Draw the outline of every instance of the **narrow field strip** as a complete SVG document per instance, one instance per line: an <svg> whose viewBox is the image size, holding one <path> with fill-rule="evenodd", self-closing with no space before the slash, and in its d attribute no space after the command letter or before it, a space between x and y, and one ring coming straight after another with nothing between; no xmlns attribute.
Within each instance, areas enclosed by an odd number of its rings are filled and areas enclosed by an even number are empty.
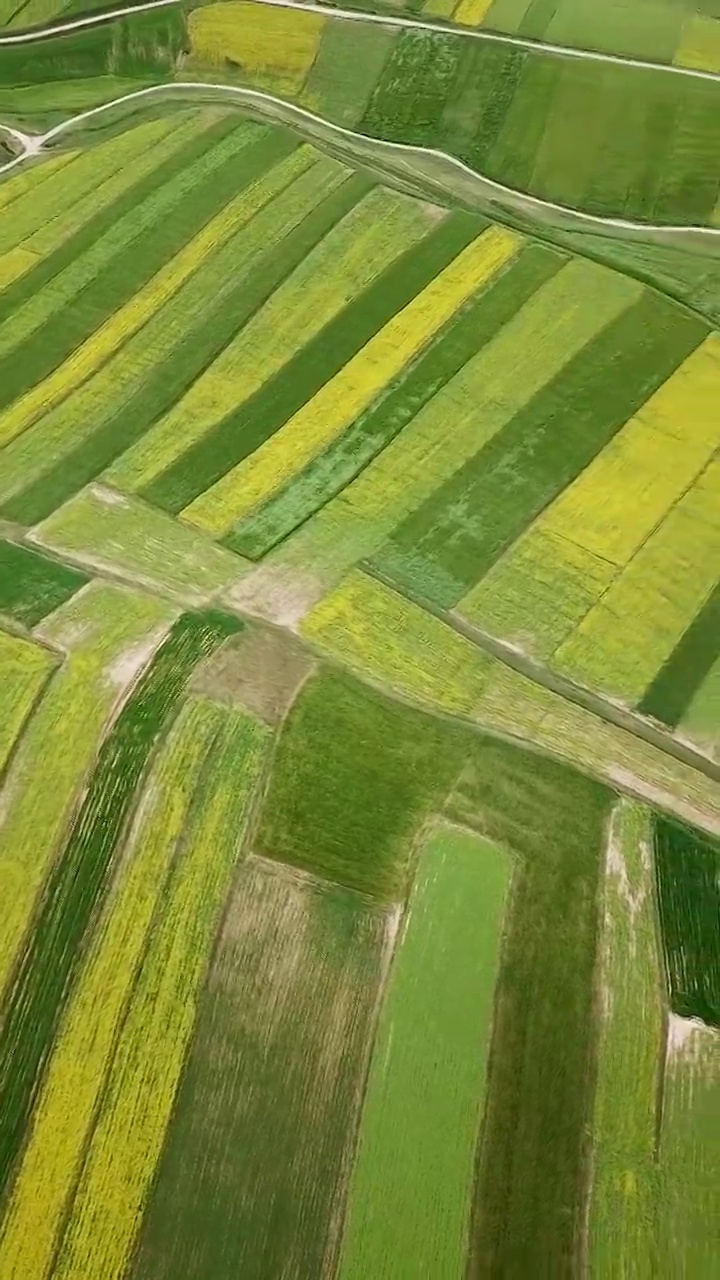
<svg viewBox="0 0 720 1280"><path fill-rule="evenodd" d="M50 560L26 547L0 539L0 613L29 628L34 626L78 591L87 581L87 576L77 570Z"/></svg>
<svg viewBox="0 0 720 1280"><path fill-rule="evenodd" d="M47 1280L66 1207L72 1195L107 1074L111 1066L115 1042L141 965L154 914L158 911L174 856L186 824L200 775L225 717L222 709L199 699L186 703L153 765L132 827L128 835L113 894L107 902L53 1049L46 1079L34 1111L31 1131L0 1234L0 1273L9 1280Z"/></svg>
<svg viewBox="0 0 720 1280"><path fill-rule="evenodd" d="M5 912L0 964L0 990L4 989L48 868L52 865L73 805L93 761L106 725L136 675L169 626L173 614L166 603L103 584L94 584L55 613L43 626L42 634L59 646L73 645L63 665L49 685L24 734L7 778L3 798L3 821L0 830L0 882ZM46 784L52 775L52 788Z"/></svg>
<svg viewBox="0 0 720 1280"><path fill-rule="evenodd" d="M304 619L300 632L315 647L346 664L359 676L378 680L426 705L453 713L472 715L485 688L492 661L467 639L452 631L437 619L367 574L355 570Z"/></svg>
<svg viewBox="0 0 720 1280"><path fill-rule="evenodd" d="M297 353L339 315L348 302L379 277L398 256L429 232L428 221L414 201L384 190L370 190L366 176L353 177L333 161L326 161L302 191L290 191L289 222L283 221L283 200L276 215L282 220L276 261L260 259L255 270L264 290L255 313L206 372L154 430L144 447L149 462L140 472L136 466L132 487L153 495L165 472L182 465L183 454L193 448L202 450L202 442L231 412L239 412ZM254 280L248 280L249 297L254 295ZM300 203L297 215L291 213L296 197ZM122 463L118 483L126 472Z"/></svg>
<svg viewBox="0 0 720 1280"><path fill-rule="evenodd" d="M3 508L7 517L28 525L35 523L91 480L139 437L157 416L159 407L173 402L175 390L203 368L213 349L222 348L242 317L245 300L243 267L253 264L259 252L253 227L255 215L296 175L312 165L310 150L299 148L248 187L237 203L244 199L247 222L235 207L240 224L217 249L209 254L138 331L80 387L4 449L0 493L3 498L16 494Z"/></svg>
<svg viewBox="0 0 720 1280"><path fill-rule="evenodd" d="M121 835L137 788L155 743L170 721L193 668L241 625L224 613L183 614L150 662L100 747L85 793L71 824L61 859L54 865L40 895L32 933L24 940L12 985L4 992L0 1043L0 1185L5 1191L27 1134L35 1093L43 1078L55 1034L75 984L88 932L107 894L113 868L121 849Z"/></svg>
<svg viewBox="0 0 720 1280"><path fill-rule="evenodd" d="M25 196L36 192L39 187L54 174L65 168L81 154L77 151L70 151L53 157L45 157L40 161L28 165L8 179L0 182L0 228L8 215L7 211L14 202Z"/></svg>
<svg viewBox="0 0 720 1280"><path fill-rule="evenodd" d="M443 482L474 458L552 378L557 376L601 326L626 307L641 287L627 281L604 297L604 271L579 259L566 265L545 283L470 361L442 388L367 469L326 507L266 559L267 572L311 564L317 577L329 587L360 559L372 556L406 515L418 509ZM454 425L451 435L445 430L449 414Z"/></svg>
<svg viewBox="0 0 720 1280"><path fill-rule="evenodd" d="M251 856L237 875L199 1009L197 1026L129 1277L169 1280L182 1272L191 1256L199 1276L238 1276L252 1280L267 1276L331 1274L376 997L394 932L395 914L376 907L361 896ZM202 1160L187 1159L202 1147Z"/></svg>
<svg viewBox="0 0 720 1280"><path fill-rule="evenodd" d="M98 486L90 486L59 510L34 532L33 538L39 544L64 555L84 566L112 573L170 595L189 605L203 605L222 588L226 588L242 576L245 566L240 558L208 541L195 531L180 525L171 518L138 500Z"/></svg>
<svg viewBox="0 0 720 1280"><path fill-rule="evenodd" d="M44 518L117 459L111 474L129 478L164 427L153 427L233 339L272 285L272 269L267 257L273 246L263 239L263 229L269 232L279 204L291 206L299 186L323 185L322 162L313 162L313 151L302 146L247 189L248 220L183 283L178 290L130 340L76 391L4 449L0 488L6 517L28 525Z"/></svg>
<svg viewBox="0 0 720 1280"><path fill-rule="evenodd" d="M381 1011L362 1114L339 1269L340 1280L394 1280L401 1275L429 1275L458 1280L464 1276L477 1143L482 1117L503 917L512 863L507 851L472 833L440 824L421 849L404 922Z"/></svg>
<svg viewBox="0 0 720 1280"><path fill-rule="evenodd" d="M718 1187L718 1167L720 1163L720 1030L670 1015L668 1026L662 1125L660 1136L662 1195L660 1255L671 1272L696 1276L711 1276L717 1260L717 1223L720 1216L720 1195Z"/></svg>
<svg viewBox="0 0 720 1280"><path fill-rule="evenodd" d="M9 285L32 269L40 260L40 255L18 245L0 257L0 290L6 289Z"/></svg>
<svg viewBox="0 0 720 1280"><path fill-rule="evenodd" d="M559 270L565 260L561 254L538 245L528 245L496 271L456 319L437 340L365 413L361 413L336 441L332 442L237 526L228 545L252 559L260 559L334 497L396 437L411 420L510 319L532 295L534 291Z"/></svg>
<svg viewBox="0 0 720 1280"><path fill-rule="evenodd" d="M706 335L702 324L628 278L610 273L589 280L575 305L587 323L586 342L562 370L498 433L427 499L395 532L374 560L380 570L445 607L455 605L558 494L581 473L635 411Z"/></svg>
<svg viewBox="0 0 720 1280"><path fill-rule="evenodd" d="M654 847L662 944L670 1008L680 1017L699 1019L720 1029L720 843L658 814L655 821Z"/></svg>
<svg viewBox="0 0 720 1280"><path fill-rule="evenodd" d="M125 342L146 324L191 275L201 267L206 257L220 248L248 216L247 203L244 199L244 188L297 144L285 134L270 134L253 144L241 139L241 147L248 147L248 154L236 177L224 180L240 192L208 222L131 299L106 321L51 374L29 391L0 417L0 443L7 443L69 394L94 372ZM212 204L224 203L213 189Z"/></svg>
<svg viewBox="0 0 720 1280"><path fill-rule="evenodd" d="M11 753L34 706L55 665L53 655L45 648L0 629L0 669L2 676L0 683L0 773L1 777Z"/></svg>
<svg viewBox="0 0 720 1280"><path fill-rule="evenodd" d="M563 387L564 424L570 414L572 433L582 433L581 394L587 407L585 418L590 430L594 424L618 427L624 415L641 401L649 383L663 383L569 486L554 499L458 603L460 612L488 631L516 641L539 658L548 659L582 621L673 504L706 465L720 439L713 403L713 387L717 377L713 337L701 343L673 373L679 357L701 337L692 321L684 335L677 315L653 305L643 318L632 312L620 331L610 332L596 363L589 350L577 369L577 385ZM570 447L552 435L558 457L570 454ZM597 396L592 396L592 363L597 371Z"/></svg>
<svg viewBox="0 0 720 1280"><path fill-rule="evenodd" d="M592 1132L593 1151L589 1219L589 1262L594 1275L614 1275L637 1266L645 1276L658 1275L661 1270L657 1236L660 1211L656 1149L665 1013L662 1000L662 972L657 943L652 844L651 811L635 802L623 800L614 808L607 844L598 989L600 1027L597 1076Z"/></svg>
<svg viewBox="0 0 720 1280"><path fill-rule="evenodd" d="M119 1280L126 1272L144 1206L159 1158L195 1020L201 985L236 862L246 814L262 762L267 733L258 723L228 709L186 827L178 859L154 923L150 941L115 1051L100 1109L53 1274L62 1280L82 1274L88 1280Z"/></svg>
<svg viewBox="0 0 720 1280"><path fill-rule="evenodd" d="M267 499L314 457L340 436L432 341L477 289L516 254L522 241L516 234L504 228L490 227L463 251L379 331L319 392L265 443L183 511L183 519L216 536L226 534L232 526Z"/></svg>
<svg viewBox="0 0 720 1280"><path fill-rule="evenodd" d="M404 252L396 252L384 271L371 280L363 291L350 298L331 324L317 332L278 370L277 375L259 387L255 394L222 420L142 493L151 501L176 514L262 444L332 378L367 344L377 331L415 297L473 239L484 222L464 214L455 214L428 228L425 235L411 242Z"/></svg>
<svg viewBox="0 0 720 1280"><path fill-rule="evenodd" d="M674 729L682 722L686 712L692 709L695 696L702 693L704 681L710 677L720 657L720 581L718 581L702 607L648 687L638 705L639 713L651 716Z"/></svg>
<svg viewBox="0 0 720 1280"><path fill-rule="evenodd" d="M715 459L680 500L553 657L553 666L574 679L601 689L633 705L637 704L715 587L720 556L720 522L717 515L720 498L720 460Z"/></svg>

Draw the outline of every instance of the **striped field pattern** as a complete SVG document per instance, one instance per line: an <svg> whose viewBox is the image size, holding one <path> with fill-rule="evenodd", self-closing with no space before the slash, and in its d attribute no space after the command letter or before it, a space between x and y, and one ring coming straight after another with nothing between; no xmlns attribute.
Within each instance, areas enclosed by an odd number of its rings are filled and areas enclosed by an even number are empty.
<svg viewBox="0 0 720 1280"><path fill-rule="evenodd" d="M277 1276L359 1280L596 1274L680 1275L686 1258L711 1275L718 1204L720 705L720 338L708 318L632 274L459 206L446 207L292 131L223 105L182 101L41 159L0 185L0 1243L1 1280L266 1280ZM349 121L358 103L376 122L401 43L388 31L354 51L375 67L375 85L339 75L350 46L330 16L270 10L262 27L252 0L229 0L188 14L188 75L204 64L232 80L250 55L267 88L327 105L328 85ZM503 2L430 0L422 12L473 25L497 21ZM470 92L476 68L444 51L433 68ZM414 70L429 119L435 110L420 56ZM541 26L537 2L515 13ZM538 147L539 173L559 139Z"/></svg>

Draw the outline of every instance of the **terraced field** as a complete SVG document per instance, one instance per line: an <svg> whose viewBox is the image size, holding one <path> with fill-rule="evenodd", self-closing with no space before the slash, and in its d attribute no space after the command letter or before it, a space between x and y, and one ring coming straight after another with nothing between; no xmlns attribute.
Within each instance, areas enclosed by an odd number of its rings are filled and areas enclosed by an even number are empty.
<svg viewBox="0 0 720 1280"><path fill-rule="evenodd" d="M234 0L193 10L150 11L30 46L0 46L0 120L53 132L0 183L0 1090L0 1277L4 1280L226 1280L511 1277L714 1276L720 1166L720 279L718 231L682 229L712 220L720 179L713 157L715 81L530 52L510 76L518 48ZM600 222L478 197L424 154L372 146L392 135L462 155L510 186L535 186ZM627 85L644 126L611 161L602 94L620 120ZM516 5L502 20L555 40L564 6ZM549 77L525 160L505 130L537 97L532 76ZM166 88L63 125L72 112L159 84ZM595 104L579 170L573 101ZM469 25L493 17L466 2L457 11L424 10ZM609 213L649 223L636 232L602 220ZM282 99L274 103L231 92L244 83ZM664 118L663 148L644 150Z"/></svg>

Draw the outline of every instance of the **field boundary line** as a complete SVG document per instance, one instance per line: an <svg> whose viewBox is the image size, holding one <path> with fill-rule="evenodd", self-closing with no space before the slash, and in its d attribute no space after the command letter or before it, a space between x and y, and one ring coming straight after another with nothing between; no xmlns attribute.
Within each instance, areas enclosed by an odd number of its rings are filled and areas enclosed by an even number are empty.
<svg viewBox="0 0 720 1280"><path fill-rule="evenodd" d="M404 588L366 562L359 565L363 572L411 603L423 609L492 657L551 693L579 706L608 723L629 733L715 782L720 782L720 765L693 748L642 718L630 709L617 704L600 694L552 672L515 648L481 630L452 611L444 609L423 597Z"/></svg>
<svg viewBox="0 0 720 1280"><path fill-rule="evenodd" d="M344 126L331 122L309 110L270 93L228 84L199 81L173 81L144 87L68 118L41 135L35 135L25 152L0 169L0 175L38 153L48 143L79 125L117 107L162 93L175 93L181 96L188 92L228 94L259 108L277 107L290 116L280 122L292 125L298 118L332 134L347 138L367 148L373 147L406 157L418 156L438 160L488 187L511 205L516 202L526 214L543 209L560 215L571 221L602 230L615 229L622 233L650 234L658 240L673 243L679 238L720 239L720 227L697 225L671 225L638 222L592 214L531 195L484 176L457 158L439 150L369 137Z"/></svg>
<svg viewBox="0 0 720 1280"><path fill-rule="evenodd" d="M384 15L362 10L350 10L310 0L255 0L255 2L279 8L309 12L343 21L362 22L389 27L424 30L432 33L513 46L547 55L608 63L642 69L664 72L712 81L720 81L720 73L707 71L618 54L541 41L521 36L460 26L453 24L395 15ZM32 42L66 32L108 23L118 18L163 7L180 6L182 0L146 0L136 6L128 6L98 14L90 15L52 26L32 29L9 36L0 36L0 46Z"/></svg>

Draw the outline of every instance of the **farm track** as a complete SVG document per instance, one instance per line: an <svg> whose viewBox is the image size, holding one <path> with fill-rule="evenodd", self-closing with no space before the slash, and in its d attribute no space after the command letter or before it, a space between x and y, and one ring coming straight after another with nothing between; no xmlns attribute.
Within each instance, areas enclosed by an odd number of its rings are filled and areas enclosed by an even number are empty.
<svg viewBox="0 0 720 1280"><path fill-rule="evenodd" d="M697 79L720 81L720 73L693 69L655 61L584 49L495 32L463 27L454 24L393 15L384 15L358 10L349 10L307 0L258 0L272 7L310 12L322 16L352 22L361 22L402 29L416 29L516 47L550 55L629 66L686 76ZM180 4L182 0L148 0L136 6L126 6L51 26L33 29L10 36L0 36L0 46L33 42L50 36L106 23L127 15Z"/></svg>
<svg viewBox="0 0 720 1280"><path fill-rule="evenodd" d="M265 116L292 125L299 120L308 123L320 132L348 139L367 153L375 148L405 158L417 157L438 161L480 184L487 199L503 200L511 211L525 215L548 214L565 219L565 230L592 229L624 235L650 235L660 243L682 244L720 238L720 227L640 222L591 214L528 194L483 176L462 161L440 150L368 137L349 128L328 121L323 117L270 93L228 84L199 81L176 81L150 86L134 91L70 117L41 135L15 135L24 138L26 150L0 169L0 175L16 167L27 159L40 154L47 143L85 122L113 109L161 93L179 94L200 92L224 95L229 94L255 107ZM158 0L164 5L170 0Z"/></svg>
<svg viewBox="0 0 720 1280"><path fill-rule="evenodd" d="M720 782L720 765L659 729L640 717L598 694L552 672L514 647L485 633L453 612L442 608L391 580L368 563L363 563L363 571L435 617L491 656L546 690L596 715L605 722L622 729L705 776L711 781Z"/></svg>

